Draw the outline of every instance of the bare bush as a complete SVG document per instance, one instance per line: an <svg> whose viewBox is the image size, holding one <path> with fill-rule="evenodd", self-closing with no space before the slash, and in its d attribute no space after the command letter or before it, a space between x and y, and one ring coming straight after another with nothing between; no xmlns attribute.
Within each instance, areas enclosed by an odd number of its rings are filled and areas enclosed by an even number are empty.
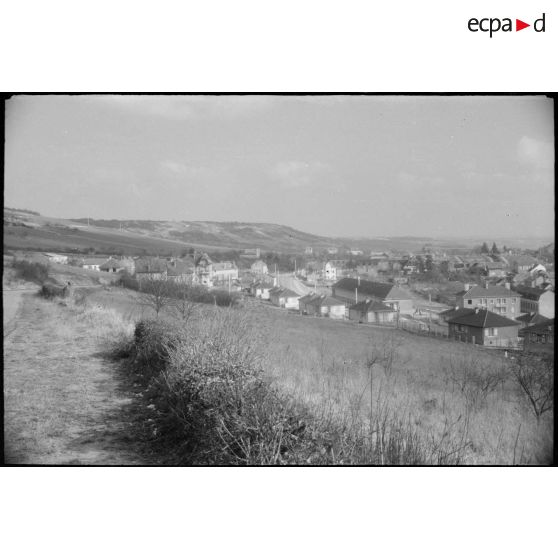
<svg viewBox="0 0 558 558"><path fill-rule="evenodd" d="M465 355L443 359L441 365L448 375L450 380L453 384L463 395L467 402L468 406L476 406L485 402L488 396L498 388L505 380L505 370L503 365L491 363L474 355Z"/></svg>
<svg viewBox="0 0 558 558"><path fill-rule="evenodd" d="M512 367L512 373L517 385L527 401L538 423L543 415L548 412L553 410L554 386L554 364L553 357L547 356L540 356L524 353L517 357Z"/></svg>
<svg viewBox="0 0 558 558"><path fill-rule="evenodd" d="M154 310L156 315L159 316L160 311L169 305L171 300L171 293L169 285L166 281L147 278L141 281L140 288L139 303Z"/></svg>

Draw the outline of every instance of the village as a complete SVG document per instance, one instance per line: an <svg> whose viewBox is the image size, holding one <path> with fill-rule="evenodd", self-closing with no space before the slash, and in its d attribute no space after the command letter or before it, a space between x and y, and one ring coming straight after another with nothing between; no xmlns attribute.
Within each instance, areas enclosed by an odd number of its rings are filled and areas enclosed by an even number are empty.
<svg viewBox="0 0 558 558"><path fill-rule="evenodd" d="M180 257L77 257L73 255L46 253L42 257L51 263L75 265L86 270L129 275L141 284L147 280L166 281L195 285L211 290L219 290L250 297L257 301L301 315L349 321L374 327L397 328L421 335L437 337L472 345L509 351L523 349L535 352L548 353L553 351L555 275L553 245L539 250L535 254L493 245L490 250L485 242L480 248L459 254L450 254L425 246L420 253L372 252L368 254L357 248L342 250L335 248L319 251L307 246L303 254L289 255L264 253L258 248L237 251L235 260L214 261L207 253L192 250Z"/></svg>

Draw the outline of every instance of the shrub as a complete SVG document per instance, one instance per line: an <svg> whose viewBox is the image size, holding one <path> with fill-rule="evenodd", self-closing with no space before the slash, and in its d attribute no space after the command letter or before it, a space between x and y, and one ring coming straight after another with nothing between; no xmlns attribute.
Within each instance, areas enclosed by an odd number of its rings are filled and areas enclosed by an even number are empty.
<svg viewBox="0 0 558 558"><path fill-rule="evenodd" d="M16 271L17 276L24 280L41 284L49 279L49 270L48 266L40 263L31 262L24 260L15 260L12 265L12 266Z"/></svg>
<svg viewBox="0 0 558 558"><path fill-rule="evenodd" d="M137 291L139 290L139 283L137 279L131 275L128 271L124 270L120 275L119 279L117 279L116 284L125 288Z"/></svg>
<svg viewBox="0 0 558 558"><path fill-rule="evenodd" d="M169 463L190 464L347 464L355 463L402 464L431 463L452 464L461 462L466 442L457 435L455 425L448 425L441 440L422 438L409 419L403 421L384 405L380 406L370 430L365 422L345 419L332 414L329 408L315 408L280 390L264 378L261 330L253 326L249 316L239 309L214 310L186 323L157 320L144 320L137 324L132 345L118 356L130 355L129 364L136 380L145 388L144 401L149 402L149 424L154 426L152 441Z"/></svg>

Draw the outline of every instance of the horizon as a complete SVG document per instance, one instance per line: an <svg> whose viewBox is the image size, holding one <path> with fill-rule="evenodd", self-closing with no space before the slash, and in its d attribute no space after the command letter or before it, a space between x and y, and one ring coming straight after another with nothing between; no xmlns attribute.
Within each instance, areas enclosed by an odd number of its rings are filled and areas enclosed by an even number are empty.
<svg viewBox="0 0 558 558"><path fill-rule="evenodd" d="M361 240L367 241L378 240L399 240L404 239L444 241L475 241L482 242L507 241L514 240L518 241L537 240L551 243L555 241L555 235L531 236L527 235L519 236L487 237L475 235L451 236L452 235L439 236L405 235L397 236L393 235L387 236L356 236L352 237L348 236L326 236L317 234L311 231L300 229L279 223L252 221L205 221L199 220L193 221L185 221L165 219L158 220L142 219L110 219L89 217L92 221L116 221L153 222L180 223L180 222L197 223L233 224L246 225L268 225L289 228L302 233L322 237L327 240L352 240L356 241ZM48 219L58 219L62 220L75 221L88 219L88 217L80 217L67 218L51 215L46 215L39 213L39 216ZM5 210L26 212L35 210L24 208L16 208L4 206Z"/></svg>
<svg viewBox="0 0 558 558"><path fill-rule="evenodd" d="M316 235L337 238L416 237L421 238L554 238L554 137L552 100L541 96L249 96L18 95L6 102L5 204L70 219L79 212L95 219L260 223L279 224Z"/></svg>

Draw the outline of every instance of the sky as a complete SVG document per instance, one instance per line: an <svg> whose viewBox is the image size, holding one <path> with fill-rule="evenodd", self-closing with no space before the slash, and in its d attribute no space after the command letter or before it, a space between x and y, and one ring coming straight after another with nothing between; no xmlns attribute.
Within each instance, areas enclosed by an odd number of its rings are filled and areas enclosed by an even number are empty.
<svg viewBox="0 0 558 558"><path fill-rule="evenodd" d="M79 218L271 222L326 236L376 237L381 236L480 237L493 238L554 236L554 129L552 100L541 96L156 96L15 96L6 102L5 206L35 210L50 217Z"/></svg>

